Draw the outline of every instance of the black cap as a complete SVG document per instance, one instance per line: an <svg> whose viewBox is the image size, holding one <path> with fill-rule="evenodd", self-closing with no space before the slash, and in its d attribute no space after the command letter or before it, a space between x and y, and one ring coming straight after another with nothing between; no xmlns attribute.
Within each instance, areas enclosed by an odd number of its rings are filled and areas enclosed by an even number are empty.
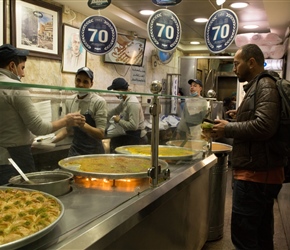
<svg viewBox="0 0 290 250"><path fill-rule="evenodd" d="M202 82L200 80L196 79L190 79L189 81L188 79L188 84L190 84L191 86L192 82L194 82L202 87L203 87Z"/></svg>
<svg viewBox="0 0 290 250"><path fill-rule="evenodd" d="M117 78L113 80L112 85L107 88L109 90L128 90L129 85L128 84L126 80L122 78Z"/></svg>
<svg viewBox="0 0 290 250"><path fill-rule="evenodd" d="M3 61L9 63L11 59L12 59L16 56L27 56L29 53L29 51L27 50L18 49L13 46L10 44L5 44L1 46L0 47L0 55L1 61Z"/></svg>
<svg viewBox="0 0 290 250"><path fill-rule="evenodd" d="M82 72L85 72L90 79L93 80L94 76L94 74L92 70L91 70L87 67L83 67L79 69L78 70L76 74L77 75Z"/></svg>

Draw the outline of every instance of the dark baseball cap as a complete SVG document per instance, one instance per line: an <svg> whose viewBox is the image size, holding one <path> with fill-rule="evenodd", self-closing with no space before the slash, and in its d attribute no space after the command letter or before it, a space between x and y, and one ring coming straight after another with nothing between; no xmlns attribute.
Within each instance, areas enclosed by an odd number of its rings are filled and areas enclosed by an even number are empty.
<svg viewBox="0 0 290 250"><path fill-rule="evenodd" d="M0 57L2 61L7 62L9 63L11 59L12 59L16 56L27 56L29 53L29 51L27 50L18 49L13 46L10 44L5 44L0 46Z"/></svg>
<svg viewBox="0 0 290 250"><path fill-rule="evenodd" d="M90 79L93 80L94 76L94 74L92 70L87 67L83 67L79 69L78 70L76 74L77 75L82 72L85 72Z"/></svg>
<svg viewBox="0 0 290 250"><path fill-rule="evenodd" d="M128 90L129 85L125 79L121 78L117 78L113 80L112 85L107 88L109 90Z"/></svg>
<svg viewBox="0 0 290 250"><path fill-rule="evenodd" d="M196 79L190 79L189 81L188 79L188 84L190 84L191 86L192 82L194 82L202 87L203 87L202 82L200 80Z"/></svg>

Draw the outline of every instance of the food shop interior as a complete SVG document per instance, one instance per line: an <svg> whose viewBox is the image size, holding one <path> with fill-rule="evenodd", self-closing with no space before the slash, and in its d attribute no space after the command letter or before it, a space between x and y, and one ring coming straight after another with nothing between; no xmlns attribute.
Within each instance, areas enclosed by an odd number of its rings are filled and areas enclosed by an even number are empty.
<svg viewBox="0 0 290 250"><path fill-rule="evenodd" d="M73 134L60 141L53 142L58 132L34 136L31 148L37 172L26 173L29 182L20 175L12 177L7 184L1 186L0 206L2 215L0 222L0 250L13 249L190 249L198 250L234 249L230 236L230 226L232 191L232 176L231 161L232 139L213 140L209 135L213 119L225 117L225 100L230 99L237 109L244 96L243 85L233 72L233 58L237 46L229 47L228 52L215 54L203 49L189 52L181 47L166 55L165 60L149 39L133 31L117 27L120 39L113 51L118 53L98 55L83 48L84 62L80 65L90 68L94 74L93 85L90 89L75 88L75 80L77 68L72 67L65 57L67 46L67 36L80 28L88 16L78 10L63 4L64 1L31 1L25 0L13 2L1 0L4 23L2 43L10 43L31 51L26 60L25 73L20 82L0 81L0 88L12 90L15 95L32 102L43 120L49 122L63 118L68 112L68 103L72 103L78 94L95 94L105 99L107 110L111 110L120 104L120 96L133 96L140 103L144 117L144 125L148 141L142 144L119 146L113 152L110 148L113 136L108 131L117 124L108 118L107 132L102 142L104 153L67 157L73 140ZM9 238L5 236L6 221L12 216L4 211L11 208L11 203L3 207L4 195L16 197L27 196L26 204L31 204L34 195L45 194L39 200L54 204L57 211L50 214L54 219L40 229L29 234L16 234ZM47 44L35 49L35 39L22 34L22 41L15 37L19 35L14 29L19 21L13 10L19 3L28 9L35 5L37 10L33 15L47 9L52 10L52 16L56 13L61 22L57 29L57 45L60 52L53 52L50 48L52 38L47 38ZM289 197L290 183L285 182L274 205L275 221L275 232L274 239L275 249L289 249L290 243ZM278 72L281 76L289 77L290 67L286 63L290 56L285 52L281 58L266 58L265 68ZM198 122L189 128L189 130L180 137L178 127L182 117L185 104L190 117L199 117ZM188 79L198 79L202 84L201 98L191 98ZM127 91L107 90L115 78L124 78L130 87ZM140 53L134 64L130 63L131 55L142 48ZM47 23L42 28L46 30L51 28L51 24Z"/></svg>

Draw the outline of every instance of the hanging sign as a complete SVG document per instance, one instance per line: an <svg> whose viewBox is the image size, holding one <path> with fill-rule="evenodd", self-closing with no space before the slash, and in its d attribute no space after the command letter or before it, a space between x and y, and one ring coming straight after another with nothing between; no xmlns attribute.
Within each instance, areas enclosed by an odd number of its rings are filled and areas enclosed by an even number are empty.
<svg viewBox="0 0 290 250"><path fill-rule="evenodd" d="M147 23L147 30L149 38L152 43L157 49L161 51L168 52L173 51L177 46L180 40L181 36L181 25L179 20L177 16L173 12L166 9L161 9L154 12L150 17Z"/></svg>
<svg viewBox="0 0 290 250"><path fill-rule="evenodd" d="M158 51L157 54L158 58L161 63L166 64L170 62L172 58L175 51L168 52Z"/></svg>
<svg viewBox="0 0 290 250"><path fill-rule="evenodd" d="M111 0L89 0L87 4L88 4L89 7L96 10L103 9L107 7L111 4Z"/></svg>
<svg viewBox="0 0 290 250"><path fill-rule="evenodd" d="M107 53L113 49L116 43L117 39L117 30L114 24L110 20L105 17L101 16L91 16L86 18L81 25L80 30L80 38L83 45L86 50L91 53L97 55L102 55Z"/></svg>
<svg viewBox="0 0 290 250"><path fill-rule="evenodd" d="M155 5L162 6L173 6L178 4L183 0L152 0L152 1Z"/></svg>
<svg viewBox="0 0 290 250"><path fill-rule="evenodd" d="M234 40L238 30L238 19L236 15L232 10L226 9L222 9L213 13L209 19L206 25L204 35L206 44L209 50L213 53L219 53L223 51L231 45Z"/></svg>

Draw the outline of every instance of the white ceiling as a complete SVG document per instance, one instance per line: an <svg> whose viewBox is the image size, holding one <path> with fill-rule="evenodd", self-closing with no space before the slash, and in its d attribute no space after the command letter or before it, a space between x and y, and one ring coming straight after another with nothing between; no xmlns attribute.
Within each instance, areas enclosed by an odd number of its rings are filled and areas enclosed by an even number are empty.
<svg viewBox="0 0 290 250"><path fill-rule="evenodd" d="M238 34L250 32L265 33L271 32L276 33L283 39L286 31L290 24L290 0L244 0L250 5L246 8L237 10L231 9L237 14L239 21L239 27ZM147 33L147 21L149 17L143 16L139 13L140 10L147 9L157 10L164 7L154 5L151 0L112 0L110 6L102 10L94 10L88 7L87 0L54 0L54 1L66 6L73 10L88 16L99 14L108 18L114 23L117 28L128 31L136 32L141 37L148 38ZM215 11L220 9L222 6L217 6L215 0L182 0L180 4L167 8L174 12L178 17L182 26L182 37L179 46L179 48L187 52L196 51L207 51L204 41L204 32L205 24L198 24L192 21L196 17L205 17L209 18ZM247 24L256 24L261 27L251 31L241 28ZM232 0L226 0L222 7L226 8L230 9L229 4L237 1ZM203 43L197 46L189 45L191 40L198 40ZM233 52L236 48L234 42L226 52Z"/></svg>

